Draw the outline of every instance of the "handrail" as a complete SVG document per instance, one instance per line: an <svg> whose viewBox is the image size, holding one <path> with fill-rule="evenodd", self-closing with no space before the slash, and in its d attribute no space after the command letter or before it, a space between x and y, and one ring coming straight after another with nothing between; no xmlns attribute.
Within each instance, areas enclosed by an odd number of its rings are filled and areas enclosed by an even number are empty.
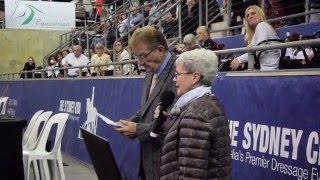
<svg viewBox="0 0 320 180"><path fill-rule="evenodd" d="M235 53L242 53L260 51L274 49L278 49L290 47L309 46L320 45L320 43L319 39L312 39L310 40L303 40L290 42L273 44L260 46L250 46L242 48L237 48L231 49L221 50L213 51L218 55L230 54Z"/></svg>
<svg viewBox="0 0 320 180"><path fill-rule="evenodd" d="M235 53L241 53L259 51L274 49L280 49L290 47L309 46L320 45L320 43L319 39L313 39L309 40L303 40L291 42L282 43L267 45L261 46L257 46L242 48L229 49L225 50L221 50L213 51L218 55L230 54ZM24 74L32 72L33 74L33 78L36 72L41 72L42 74L42 78L44 78L44 76L45 72L49 71L62 70L67 71L65 70L70 69L80 68L80 74L81 72L81 68L97 67L104 66L120 65L137 63L139 61L135 60L126 60L128 61L115 62L106 64L90 65L83 66L69 67L57 68L50 70L44 69L40 70L28 71L23 71L16 73L1 73L0 75L0 79L4 79L7 75L9 80L11 74L12 78L13 79L14 79L14 75L24 73ZM122 75L122 70L120 67L120 71Z"/></svg>

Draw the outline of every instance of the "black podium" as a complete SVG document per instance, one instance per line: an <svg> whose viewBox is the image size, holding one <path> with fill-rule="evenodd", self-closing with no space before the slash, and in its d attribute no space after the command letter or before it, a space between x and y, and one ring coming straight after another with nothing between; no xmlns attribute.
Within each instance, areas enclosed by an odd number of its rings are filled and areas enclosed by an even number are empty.
<svg viewBox="0 0 320 180"><path fill-rule="evenodd" d="M22 119L16 118L12 118L5 116L0 116L0 144L1 142L0 151L0 180L23 180L24 178L23 162L22 155L22 136L23 128L27 125L27 121Z"/></svg>

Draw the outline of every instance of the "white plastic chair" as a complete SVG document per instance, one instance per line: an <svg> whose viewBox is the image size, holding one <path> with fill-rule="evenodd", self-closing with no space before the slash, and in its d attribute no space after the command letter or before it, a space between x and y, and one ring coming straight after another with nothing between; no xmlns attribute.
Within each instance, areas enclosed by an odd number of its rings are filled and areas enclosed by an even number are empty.
<svg viewBox="0 0 320 180"><path fill-rule="evenodd" d="M46 123L52 114L54 112L50 111L46 111L41 114L35 119L32 118L29 123L27 128L23 136L23 142L22 140L23 150L31 150L35 149L36 146L40 135L39 132L43 131L39 129L41 124L43 124L42 129L44 128ZM36 115L35 113L34 117Z"/></svg>
<svg viewBox="0 0 320 180"><path fill-rule="evenodd" d="M8 97L0 97L0 108L2 103L3 104L2 107L2 109L0 109L0 114L5 115L6 111L5 113L6 109L6 107L8 99Z"/></svg>
<svg viewBox="0 0 320 180"><path fill-rule="evenodd" d="M30 120L26 129L23 135L22 141L22 145L23 147L26 143L28 139L32 129L33 129L34 125L36 121L39 116L44 110L40 110L38 111L34 114Z"/></svg>
<svg viewBox="0 0 320 180"><path fill-rule="evenodd" d="M65 113L58 113L50 118L47 122L43 129L43 130L40 135L39 140L35 149L33 150L24 150L23 152L24 168L25 176L25 180L29 180L31 162L35 161L40 160L40 161L44 167L45 177L50 179L50 175L49 170L46 163L44 163L48 160L53 160L57 161L58 169L60 174L60 178L61 180L65 180L65 178L61 153L61 143L64 131L69 114ZM49 152L46 151L46 145L51 129L54 124L57 124L57 127L55 137L55 142L53 147L51 151ZM56 166L56 163L54 163L54 166Z"/></svg>

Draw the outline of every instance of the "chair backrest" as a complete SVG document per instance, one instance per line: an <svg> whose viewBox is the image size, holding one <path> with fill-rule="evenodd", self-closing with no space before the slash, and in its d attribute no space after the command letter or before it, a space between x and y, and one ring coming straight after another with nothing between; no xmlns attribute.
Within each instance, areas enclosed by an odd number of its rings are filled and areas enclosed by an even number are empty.
<svg viewBox="0 0 320 180"><path fill-rule="evenodd" d="M43 129L43 130L39 138L39 141L37 145L36 149L40 151L45 151L46 149L46 144L51 130L53 125L57 123L57 127L55 137L55 142L53 148L51 152L56 152L60 149L61 145L61 142L63 135L67 119L68 119L69 115L68 113L59 113L54 115L47 121L47 122Z"/></svg>
<svg viewBox="0 0 320 180"><path fill-rule="evenodd" d="M40 110L38 111L34 114L30 120L26 129L23 135L22 144L23 145L25 145L30 134L32 129L33 128L36 121L39 116L44 110Z"/></svg>
<svg viewBox="0 0 320 180"><path fill-rule="evenodd" d="M5 113L6 110L6 107L8 99L8 97L0 97L0 114L5 115L6 111Z"/></svg>
<svg viewBox="0 0 320 180"><path fill-rule="evenodd" d="M44 128L48 120L52 114L54 112L50 111L46 111L39 115L37 119L34 122L33 126L32 126L28 137L26 137L26 142L27 143L23 144L23 149L28 149L30 150L35 148L37 144L39 137L41 134L41 132ZM43 124L41 131L40 129L39 129L41 124ZM40 134L39 132L40 130Z"/></svg>

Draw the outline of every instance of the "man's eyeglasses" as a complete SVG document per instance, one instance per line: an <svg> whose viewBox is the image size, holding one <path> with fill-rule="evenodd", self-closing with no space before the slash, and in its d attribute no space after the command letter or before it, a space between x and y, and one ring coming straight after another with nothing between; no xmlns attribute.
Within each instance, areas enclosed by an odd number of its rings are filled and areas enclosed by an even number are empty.
<svg viewBox="0 0 320 180"><path fill-rule="evenodd" d="M174 74L174 78L176 78L181 75L188 74L192 74L193 72L180 73L176 72Z"/></svg>
<svg viewBox="0 0 320 180"><path fill-rule="evenodd" d="M148 54L142 55L133 55L132 57L137 60L141 60L144 59L156 49L158 48L154 48L147 53Z"/></svg>

